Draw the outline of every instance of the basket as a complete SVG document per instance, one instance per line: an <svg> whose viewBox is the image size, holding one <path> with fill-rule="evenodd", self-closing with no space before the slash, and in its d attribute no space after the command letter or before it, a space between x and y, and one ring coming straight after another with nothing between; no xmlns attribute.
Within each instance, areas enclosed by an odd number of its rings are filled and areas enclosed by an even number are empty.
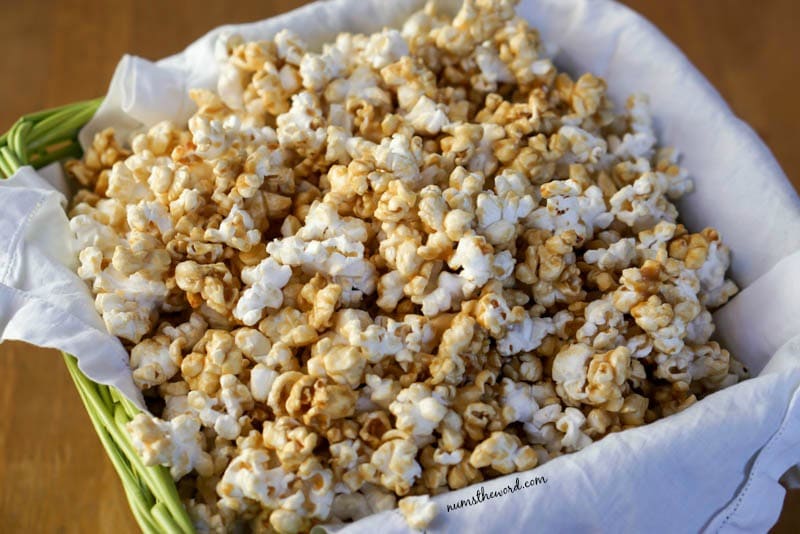
<svg viewBox="0 0 800 534"><path fill-rule="evenodd" d="M138 408L125 398L114 388L95 383L81 372L74 357L63 352L63 358L100 440L121 480L133 514L142 531L148 534L186 534L194 532L194 527L180 500L176 486L167 469L161 466L145 466L132 444L124 426L139 412ZM17 121L8 132L0 136L0 179L10 177L20 166L29 165L37 168L68 158L81 156L82 151L77 139L78 131L94 114L103 99L95 99L46 110L24 116Z"/></svg>

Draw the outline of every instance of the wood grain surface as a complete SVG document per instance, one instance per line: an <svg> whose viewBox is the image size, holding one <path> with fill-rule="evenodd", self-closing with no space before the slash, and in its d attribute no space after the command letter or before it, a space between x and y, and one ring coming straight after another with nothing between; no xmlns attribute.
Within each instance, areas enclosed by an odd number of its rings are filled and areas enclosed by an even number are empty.
<svg viewBox="0 0 800 534"><path fill-rule="evenodd" d="M178 0L170 2L150 0L0 0L0 73L0 131L5 131L17 117L28 112L102 95L120 55L130 53L154 59L174 53L216 25L262 19L306 3L299 0L238 0L233 3L209 0ZM20 343L4 342L0 350L0 533L58 533L113 532L121 534L137 531L118 480L97 438L58 353ZM798 126L800 122L800 99L797 95L800 71L796 56L800 43L800 34L795 30L800 3L790 0L751 2L744 0L674 0L667 2L628 0L628 4L648 17L687 54L743 119L751 124L766 141L795 185L800 186L800 158ZM800 527L800 495L789 494L776 532L797 532Z"/></svg>

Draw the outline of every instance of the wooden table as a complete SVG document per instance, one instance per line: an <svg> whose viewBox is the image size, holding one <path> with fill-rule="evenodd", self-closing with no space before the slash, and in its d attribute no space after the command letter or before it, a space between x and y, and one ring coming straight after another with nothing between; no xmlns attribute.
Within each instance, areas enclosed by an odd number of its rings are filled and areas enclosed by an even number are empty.
<svg viewBox="0 0 800 534"><path fill-rule="evenodd" d="M216 25L261 19L303 4L302 0L239 0L232 2L185 0L166 2L151 0L38 0L34 2L0 0L0 44L3 79L0 83L0 130L4 130L21 114L104 94L117 60L126 52L153 59L172 54ZM58 353L18 343L4 343L0 349L0 532L48 533L133 532L137 530L115 474L89 422ZM795 28L800 9L794 0L755 2L727 0L674 0L670 2L631 0L626 2L644 14L678 44L724 96L737 114L752 125L770 146L795 185L800 185L800 158L798 126L800 122L800 100L797 96L800 72L796 58L800 37ZM777 532L794 532L800 527L800 514L793 510L800 502L800 496L790 494Z"/></svg>

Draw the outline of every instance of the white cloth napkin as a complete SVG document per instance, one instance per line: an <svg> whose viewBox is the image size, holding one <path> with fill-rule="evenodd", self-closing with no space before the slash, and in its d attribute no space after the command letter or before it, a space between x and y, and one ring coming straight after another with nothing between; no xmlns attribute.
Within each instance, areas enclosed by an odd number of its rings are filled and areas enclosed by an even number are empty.
<svg viewBox="0 0 800 534"><path fill-rule="evenodd" d="M26 165L8 180L0 180L0 291L0 340L22 340L39 346L58 349L76 355L82 371L98 382L114 386L143 409L142 395L133 382L127 352L119 340L108 334L101 318L95 310L92 296L86 285L75 273L77 266L76 252L72 246L74 238L68 224L64 183L58 165L37 172Z"/></svg>
<svg viewBox="0 0 800 534"><path fill-rule="evenodd" d="M441 509L429 532L557 531L660 532L705 530L714 532L765 531L777 520L784 490L777 480L800 460L800 286L792 278L800 268L800 201L769 150L749 127L734 116L723 100L681 52L649 23L620 4L605 0L523 0L518 9L557 48L556 63L577 75L588 70L607 79L611 96L620 104L630 92L648 92L662 142L680 149L697 189L679 203L683 220L691 230L714 225L733 251L733 276L744 290L715 315L720 340L758 376L709 397L681 413L648 426L611 435L577 453L561 457L535 469L435 497ZM0 190L2 229L19 229L1 237L0 320L3 336L76 352L85 372L99 382L112 383L130 396L134 393L120 344L105 333L82 283L69 269L74 259L64 244L68 237L59 197L25 169ZM191 87L214 87L218 68L214 58L214 43L221 32L235 31L247 38L266 38L288 27L315 46L341 31L373 31L385 25L395 25L423 1L336 0L319 2L284 15L256 23L217 28L181 52L156 63L126 55L119 64L102 108L80 135L85 147L96 131L113 124L123 134L167 118L182 123L193 111L185 92ZM402 532L409 530L395 510L367 518L348 526L330 526L327 530ZM447 506L472 499L478 491L495 497L448 511Z"/></svg>

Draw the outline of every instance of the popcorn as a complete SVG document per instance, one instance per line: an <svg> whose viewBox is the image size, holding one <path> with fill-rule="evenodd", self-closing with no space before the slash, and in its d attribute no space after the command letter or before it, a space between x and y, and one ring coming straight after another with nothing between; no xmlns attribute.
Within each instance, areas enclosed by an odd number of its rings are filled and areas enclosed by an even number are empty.
<svg viewBox="0 0 800 534"><path fill-rule="evenodd" d="M131 358L130 362L133 373L134 382L142 389L162 384L171 378L178 372L182 357L180 349L180 345L170 344L170 340L165 336L161 335L153 338L143 340L131 349Z"/></svg>
<svg viewBox="0 0 800 534"><path fill-rule="evenodd" d="M245 252L260 241L261 236L260 231L254 228L254 222L251 216L247 212L242 210L236 205L234 205L228 215L221 222L218 229L209 228L205 230L204 239L210 242L221 242L231 247Z"/></svg>
<svg viewBox="0 0 800 534"><path fill-rule="evenodd" d="M621 336L620 331L624 324L625 319L622 313L615 308L610 300L606 298L589 303L584 310L585 322L576 333L576 338L579 342L587 344L596 349L606 349L617 345Z"/></svg>
<svg viewBox="0 0 800 534"><path fill-rule="evenodd" d="M603 271L620 271L630 266L635 256L635 240L632 238L625 238L617 241L611 244L606 248L588 250L584 253L583 258L586 263L595 264Z"/></svg>
<svg viewBox="0 0 800 534"><path fill-rule="evenodd" d="M613 215L607 211L601 188L595 185L590 185L586 187L577 180L571 178L563 181L552 181L542 185L541 190L543 198L547 199L547 206L536 210L532 215L534 227L550 230L557 235L573 230L580 241L591 239L596 229L606 228L613 221Z"/></svg>
<svg viewBox="0 0 800 534"><path fill-rule="evenodd" d="M151 328L151 312L134 301L128 301L118 295L107 293L99 293L95 300L95 307L102 317L109 334L137 343Z"/></svg>
<svg viewBox="0 0 800 534"><path fill-rule="evenodd" d="M620 221L628 225L636 232L651 226L660 221L674 222L677 216L677 209L665 196L668 189L667 179L656 173L649 172L644 174L631 185L627 185L614 194L609 201L611 205L611 213Z"/></svg>
<svg viewBox="0 0 800 534"><path fill-rule="evenodd" d="M553 333L552 321L546 318L532 317L528 314L523 314L521 320L511 322L506 324L506 334L502 338L497 340L497 349L500 354L504 356L508 356L522 352L529 352L534 350L539 347L545 336Z"/></svg>
<svg viewBox="0 0 800 534"><path fill-rule="evenodd" d="M465 280L471 287L481 287L491 278L503 279L509 275L513 268L513 259L506 250L494 256L492 248L482 236L473 236L463 237L459 242L455 252L448 262L449 266L454 269L461 269L459 276Z"/></svg>
<svg viewBox="0 0 800 534"><path fill-rule="evenodd" d="M424 95L421 95L412 109L408 113L405 118L412 126L417 133L429 135L436 135L445 127L449 124L449 120L446 111L441 105L437 105L436 102Z"/></svg>
<svg viewBox="0 0 800 534"><path fill-rule="evenodd" d="M407 44L398 31L393 29L384 29L383 31L373 34L369 39L362 53L363 58L375 69L380 69L401 58L409 53Z"/></svg>
<svg viewBox="0 0 800 534"><path fill-rule="evenodd" d="M421 475L421 468L415 459L418 449L411 441L402 439L395 439L383 443L373 454L369 464L377 470L378 480L381 485L401 496L407 494L415 480Z"/></svg>
<svg viewBox="0 0 800 534"><path fill-rule="evenodd" d="M295 474L285 471L281 466L269 468L271 457L265 449L247 448L235 457L228 466L217 486L217 492L220 496L219 506L223 508L228 508L235 511L244 509L249 501L255 501L266 507L274 509L279 507L286 498L289 491L289 486L295 478Z"/></svg>
<svg viewBox="0 0 800 534"><path fill-rule="evenodd" d="M277 119L277 127L278 141L282 147L296 150L302 154L312 154L320 150L325 140L326 133L322 111L315 95L307 91L292 96L292 105L288 111L279 115Z"/></svg>
<svg viewBox="0 0 800 534"><path fill-rule="evenodd" d="M283 301L283 295L280 290L287 284L293 272L290 267L278 264L273 258L267 257L256 266L243 268L241 276L243 282L248 285L242 293L233 310L233 316L248 326L256 324L260 319L265 308L279 308Z"/></svg>
<svg viewBox="0 0 800 534"><path fill-rule="evenodd" d="M626 347L618 347L603 354L594 354L589 346L582 344L575 344L564 348L557 354L553 364L552 374L558 394L566 404L574 406L583 403L602 407L611 411L618 411L622 404L622 398L626 382L631 373L630 360L630 350Z"/></svg>
<svg viewBox="0 0 800 534"><path fill-rule="evenodd" d="M563 447L569 451L576 451L586 447L593 441L580 429L585 425L586 419L583 414L578 409L571 407L567 407L564 412L555 423L556 430L565 433L561 441Z"/></svg>
<svg viewBox="0 0 800 534"><path fill-rule="evenodd" d="M405 497L398 502L398 507L403 515L408 525L412 528L420 530L424 530L435 517L437 513L437 506L427 495L422 496L417 496Z"/></svg>
<svg viewBox="0 0 800 534"><path fill-rule="evenodd" d="M399 392L395 400L389 407L390 412L395 415L397 428L406 432L412 436L423 436L430 435L447 413L447 408L443 401L422 384L416 383Z"/></svg>
<svg viewBox="0 0 800 534"><path fill-rule="evenodd" d="M466 0L453 20L429 4L401 27L365 35L343 34L314 53L293 33L281 30L271 40L248 42L233 34L221 35L214 49L220 72L215 91L191 90L197 110L184 126L162 122L128 140L115 139L112 129L99 133L83 160L66 166L82 186L69 213L80 277L87 281L107 329L130 348L133 379L152 402L153 415L139 414L128 427L134 445L148 465L164 464L179 479L186 506L199 531L251 530L301 533L323 522L353 520L398 506L413 527L424 528L436 514L430 495L535 466L613 433L667 416L745 377L744 367L713 340L713 311L738 291L726 274L731 254L713 228L691 233L679 223L675 201L693 188L675 150L658 145L645 96L634 95L616 112L603 80L587 73L575 79L557 70L535 30L513 14L514 1Z"/></svg>
<svg viewBox="0 0 800 534"><path fill-rule="evenodd" d="M470 456L469 463L473 466L479 468L490 466L501 473L506 474L516 471L526 470L535 467L538 462L538 458L532 448L526 445L522 445L520 439L514 435L503 432L494 432L489 438L477 445Z"/></svg>
<svg viewBox="0 0 800 534"><path fill-rule="evenodd" d="M708 248L706 260L697 271L701 286L700 298L705 305L711 308L715 308L723 304L739 290L732 281L725 278L725 274L730 264L730 254L729 249L717 241L712 241Z"/></svg>
<svg viewBox="0 0 800 534"><path fill-rule="evenodd" d="M211 458L203 447L199 420L189 415L180 415L169 421L162 421L141 413L135 416L127 426L134 447L148 466L161 465L169 467L173 479L177 480L194 470L202 476L208 476L212 470Z"/></svg>
<svg viewBox="0 0 800 534"><path fill-rule="evenodd" d="M239 292L237 287L233 285L233 277L225 263L217 263L206 265L202 265L190 260L177 264L175 268L175 282L178 287L187 293L187 298L193 307L198 307L204 302L214 311L223 315L228 315Z"/></svg>

